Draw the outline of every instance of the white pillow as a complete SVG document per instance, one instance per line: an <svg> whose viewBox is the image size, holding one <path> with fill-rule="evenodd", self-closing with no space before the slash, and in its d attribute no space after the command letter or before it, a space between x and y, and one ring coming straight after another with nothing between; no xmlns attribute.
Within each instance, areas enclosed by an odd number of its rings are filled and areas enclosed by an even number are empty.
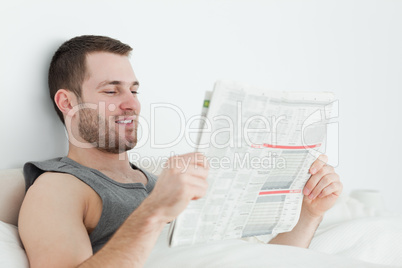
<svg viewBox="0 0 402 268"><path fill-rule="evenodd" d="M29 268L29 263L25 252L22 246L19 236L17 227L13 225L0 221L0 267L26 268Z"/></svg>

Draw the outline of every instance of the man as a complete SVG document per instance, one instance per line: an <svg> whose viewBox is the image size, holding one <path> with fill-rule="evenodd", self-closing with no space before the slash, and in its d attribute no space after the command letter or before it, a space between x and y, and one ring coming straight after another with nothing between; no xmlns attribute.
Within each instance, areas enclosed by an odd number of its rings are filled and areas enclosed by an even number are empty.
<svg viewBox="0 0 402 268"><path fill-rule="evenodd" d="M68 132L69 146L68 156L47 161L27 163L23 168L27 184L27 193L20 211L19 231L32 268L41 267L142 267L164 226L171 221L188 205L189 201L201 198L206 193L208 168L203 155L195 153L172 157L158 178L129 163L126 151L133 148L137 141L137 129L140 106L137 96L139 85L128 58L131 48L117 40L100 36L80 36L65 42L54 54L49 71L49 90L56 109ZM326 157L322 155L310 168L311 176L303 191L305 195L300 220L291 232L278 235L271 243L308 247L312 237L324 214L334 203L342 189L339 177L330 166L325 165ZM186 169L180 163L191 163Z"/></svg>

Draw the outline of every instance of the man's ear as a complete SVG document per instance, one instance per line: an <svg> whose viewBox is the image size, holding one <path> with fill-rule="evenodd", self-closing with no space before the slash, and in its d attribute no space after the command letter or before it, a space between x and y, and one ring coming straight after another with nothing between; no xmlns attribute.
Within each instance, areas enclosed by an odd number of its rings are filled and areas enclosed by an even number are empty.
<svg viewBox="0 0 402 268"><path fill-rule="evenodd" d="M77 99L75 95L72 91L65 89L59 89L56 93L54 99L55 102L60 111L62 112L64 116L67 116L70 111L72 110L75 105L77 105Z"/></svg>

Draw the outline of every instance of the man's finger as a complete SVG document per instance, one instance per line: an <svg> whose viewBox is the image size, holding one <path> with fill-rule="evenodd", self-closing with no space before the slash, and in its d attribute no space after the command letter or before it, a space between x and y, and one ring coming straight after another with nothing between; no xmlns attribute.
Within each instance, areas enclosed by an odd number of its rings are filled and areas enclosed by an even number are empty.
<svg viewBox="0 0 402 268"><path fill-rule="evenodd" d="M192 162L198 166L205 167L205 168L209 168L209 163L204 153L199 152L195 152L194 154L194 158Z"/></svg>
<svg viewBox="0 0 402 268"><path fill-rule="evenodd" d="M202 180L198 179L199 180L194 180L194 184L191 187L193 188L192 193L193 196L191 200L196 200L202 198L206 193L208 188L208 184L206 180Z"/></svg>
<svg viewBox="0 0 402 268"><path fill-rule="evenodd" d="M197 152L191 152L193 153L182 154L184 155L179 155L171 157L172 160L177 161L179 160L180 161L191 164L205 167L209 167L207 159L204 154L205 153Z"/></svg>
<svg viewBox="0 0 402 268"><path fill-rule="evenodd" d="M328 187L329 185L338 180L338 178L337 174L333 173L331 173L326 175L325 175L322 177L314 188L309 195L309 199L313 200L315 198L319 195L320 195L324 188Z"/></svg>
<svg viewBox="0 0 402 268"><path fill-rule="evenodd" d="M207 160L204 154L202 153L197 152L195 153L190 153L182 155L178 155L170 157L167 162L168 166L168 168L175 168L184 171L185 168L186 170L189 166L202 167L209 168L209 165Z"/></svg>
<svg viewBox="0 0 402 268"><path fill-rule="evenodd" d="M195 166L192 164L190 164L184 171L183 169L183 173L186 173L192 176L193 176L204 179L204 181L207 177L209 172L209 169L205 167L199 166Z"/></svg>
<svg viewBox="0 0 402 268"><path fill-rule="evenodd" d="M342 183L339 181L335 181L322 190L320 194L316 197L319 198L324 198L332 194L334 194L337 196L339 196L342 191L343 187Z"/></svg>
<svg viewBox="0 0 402 268"><path fill-rule="evenodd" d="M323 166L325 166L328 161L328 157L326 155L322 154L314 161L309 170L312 175L316 174L316 172L320 170Z"/></svg>
<svg viewBox="0 0 402 268"><path fill-rule="evenodd" d="M318 172L310 177L305 186L303 191L304 195L310 195L311 192L316 186L322 178L324 176L328 174L334 173L334 168L331 166L323 166Z"/></svg>

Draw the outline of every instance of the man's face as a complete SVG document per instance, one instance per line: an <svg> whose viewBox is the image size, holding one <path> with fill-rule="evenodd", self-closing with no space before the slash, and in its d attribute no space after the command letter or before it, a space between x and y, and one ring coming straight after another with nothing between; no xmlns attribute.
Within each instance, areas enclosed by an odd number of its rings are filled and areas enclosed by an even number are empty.
<svg viewBox="0 0 402 268"><path fill-rule="evenodd" d="M99 150L112 153L120 153L131 149L136 145L137 139L138 116L140 112L140 104L137 98L138 83L130 63L128 57L110 53L102 52L97 52L87 55L86 66L88 75L83 83L81 101L87 108L79 109L79 122L78 126L80 136L86 141L95 145Z"/></svg>

